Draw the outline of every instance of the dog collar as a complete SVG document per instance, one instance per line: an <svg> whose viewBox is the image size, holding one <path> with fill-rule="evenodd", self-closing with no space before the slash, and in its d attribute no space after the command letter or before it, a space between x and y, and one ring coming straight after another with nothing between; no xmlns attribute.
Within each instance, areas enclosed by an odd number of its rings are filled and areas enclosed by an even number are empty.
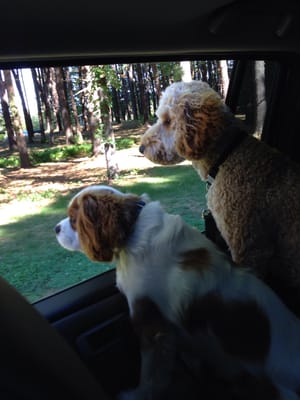
<svg viewBox="0 0 300 400"><path fill-rule="evenodd" d="M140 200L135 204L137 204L138 210L139 213L146 204L144 201Z"/></svg>
<svg viewBox="0 0 300 400"><path fill-rule="evenodd" d="M213 183L218 172L220 167L231 153L245 138L248 135L246 131L236 127L235 127L230 129L229 135L225 134L222 138L220 147L222 147L222 150L214 165L209 170L206 182L209 187ZM228 140L228 136L231 136L231 140Z"/></svg>

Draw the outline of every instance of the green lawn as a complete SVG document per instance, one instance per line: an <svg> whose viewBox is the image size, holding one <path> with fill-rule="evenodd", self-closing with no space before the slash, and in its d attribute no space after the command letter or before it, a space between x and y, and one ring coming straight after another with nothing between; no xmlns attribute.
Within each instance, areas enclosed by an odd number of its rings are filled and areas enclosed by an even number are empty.
<svg viewBox="0 0 300 400"><path fill-rule="evenodd" d="M70 252L60 247L55 238L54 227L59 220L65 217L66 209L69 199L74 193L70 192L65 196L52 194L51 202L46 206L39 207L39 199L31 198L38 203L34 212L27 213L27 209L22 210L22 216L6 222L0 226L0 274L12 284L32 302L59 290L72 285L104 271L112 267L111 265L90 262L83 254ZM123 191L139 194L146 193L154 200L160 200L166 210L171 213L180 214L186 221L202 230L204 225L200 215L205 205L205 187L192 167L188 165L182 165L171 167L154 167L147 170L136 171L134 178L126 174L116 181L114 186ZM102 183L95 180L95 184Z"/></svg>

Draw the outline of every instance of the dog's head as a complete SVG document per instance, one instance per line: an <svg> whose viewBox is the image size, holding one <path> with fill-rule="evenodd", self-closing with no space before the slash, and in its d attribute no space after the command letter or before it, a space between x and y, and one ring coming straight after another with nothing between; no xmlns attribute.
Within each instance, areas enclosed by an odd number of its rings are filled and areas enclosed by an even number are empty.
<svg viewBox="0 0 300 400"><path fill-rule="evenodd" d="M229 111L218 93L213 90L207 83L200 81L194 81L190 82L178 82L174 83L167 88L162 96L156 113L158 118L157 122L144 133L141 140L140 150L150 161L160 164L175 164L185 160L197 160L203 157L228 123L228 117Z"/></svg>
<svg viewBox="0 0 300 400"><path fill-rule="evenodd" d="M67 210L68 216L56 225L55 230L57 239L61 246L69 250L78 250L84 252L92 261L103 261L110 262L117 251L124 246L129 236L132 231L136 220L142 206L141 197L130 194L125 194L109 186L100 185L87 187L74 196L70 202Z"/></svg>

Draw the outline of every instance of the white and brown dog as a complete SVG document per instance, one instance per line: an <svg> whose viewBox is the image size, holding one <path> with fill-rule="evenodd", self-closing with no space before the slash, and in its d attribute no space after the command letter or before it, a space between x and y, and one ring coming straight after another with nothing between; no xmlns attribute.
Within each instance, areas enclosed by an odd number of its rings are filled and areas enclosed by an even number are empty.
<svg viewBox="0 0 300 400"><path fill-rule="evenodd" d="M158 201L150 201L146 195L125 194L111 187L105 186L92 186L84 189L74 196L68 207L68 217L57 224L55 228L58 243L69 250L79 250L92 260L101 262L115 261L117 286L127 299L132 320L137 326L143 318L147 320L140 307L146 299L146 312L152 302L169 323L184 329L186 333L195 337L202 335L213 338L223 353L235 360L247 371L254 376L266 377L278 392L273 398L290 399L298 399L300 391L300 321L285 306L268 286L246 270L232 266L210 241L198 230L186 224L179 215L172 215L165 212Z"/></svg>
<svg viewBox="0 0 300 400"><path fill-rule="evenodd" d="M282 154L246 132L245 126L232 114L219 95L206 83L199 81L172 83L162 95L156 114L158 118L157 122L145 132L141 139L140 151L150 160L159 164L173 164L189 159L203 181L208 182L207 205L213 216L217 226L229 249L233 260L236 264L250 268L276 291L282 300L300 317L300 167L289 160Z"/></svg>

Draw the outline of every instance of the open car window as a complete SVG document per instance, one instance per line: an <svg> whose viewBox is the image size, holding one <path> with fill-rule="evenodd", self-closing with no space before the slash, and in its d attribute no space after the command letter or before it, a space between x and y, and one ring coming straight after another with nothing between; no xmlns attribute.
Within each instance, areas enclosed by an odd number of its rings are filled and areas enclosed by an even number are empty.
<svg viewBox="0 0 300 400"><path fill-rule="evenodd" d="M170 167L159 166L152 163L139 152L140 137L156 119L155 113L161 94L168 85L175 81L195 79L208 82L232 108L233 112L247 124L250 132L258 137L262 136L278 63L274 61L256 60L247 61L237 93L232 97L231 80L239 60L204 59L124 64L55 66L1 69L0 148L1 187L0 198L1 252L0 274L32 302L114 268L114 264L102 264L90 261L81 252L69 252L59 246L55 237L54 227L66 215L68 202L79 189L90 184L108 183L129 192L147 193L155 199L160 200L169 211L183 215L188 222L203 230L202 212L206 207L206 187L199 180L189 162ZM183 196L189 190L188 204Z"/></svg>

